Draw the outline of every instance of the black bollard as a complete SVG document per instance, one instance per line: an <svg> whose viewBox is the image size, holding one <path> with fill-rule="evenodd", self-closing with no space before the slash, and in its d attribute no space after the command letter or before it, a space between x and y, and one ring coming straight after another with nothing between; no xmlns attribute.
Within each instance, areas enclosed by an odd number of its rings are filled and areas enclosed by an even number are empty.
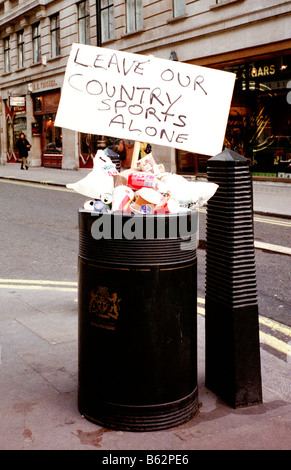
<svg viewBox="0 0 291 470"><path fill-rule="evenodd" d="M208 180L219 185L217 192L207 203L206 252L206 284L205 307L206 332L205 359L206 363L205 386L234 408L248 406L262 403L262 395L257 294L254 243L252 185L248 162L245 158L228 149L208 160L207 170Z"/></svg>

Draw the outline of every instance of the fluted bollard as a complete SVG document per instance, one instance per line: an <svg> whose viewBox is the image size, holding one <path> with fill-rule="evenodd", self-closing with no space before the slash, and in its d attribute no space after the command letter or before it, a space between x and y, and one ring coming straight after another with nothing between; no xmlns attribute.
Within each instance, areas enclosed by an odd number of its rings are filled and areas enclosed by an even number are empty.
<svg viewBox="0 0 291 470"><path fill-rule="evenodd" d="M215 393L224 401L234 408L258 404L262 402L262 395L257 294L254 244L252 186L248 162L244 157L228 149L208 160L207 170L208 180L219 185L217 192L207 203L206 252L206 284L205 307L206 332L205 359L206 363L205 378L206 387Z"/></svg>

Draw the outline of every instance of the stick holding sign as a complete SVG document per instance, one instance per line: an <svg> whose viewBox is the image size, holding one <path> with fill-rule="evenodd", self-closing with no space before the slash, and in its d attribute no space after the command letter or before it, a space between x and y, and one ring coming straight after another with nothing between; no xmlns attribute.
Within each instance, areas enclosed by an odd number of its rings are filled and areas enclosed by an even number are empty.
<svg viewBox="0 0 291 470"><path fill-rule="evenodd" d="M134 169L137 167L137 163L139 158L140 144L140 142L136 141L134 144L132 159L131 164L131 168Z"/></svg>
<svg viewBox="0 0 291 470"><path fill-rule="evenodd" d="M68 62L55 125L85 133L109 136L177 148L188 151L212 156L221 152L223 144L235 79L235 75L228 72L167 60L87 45L73 44Z"/></svg>

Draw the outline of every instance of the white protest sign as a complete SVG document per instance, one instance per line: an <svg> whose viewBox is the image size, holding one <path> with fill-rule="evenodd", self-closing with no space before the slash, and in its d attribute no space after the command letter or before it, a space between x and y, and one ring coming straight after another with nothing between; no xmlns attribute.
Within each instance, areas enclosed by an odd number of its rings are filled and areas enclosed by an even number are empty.
<svg viewBox="0 0 291 470"><path fill-rule="evenodd" d="M222 150L235 79L235 74L218 70L147 56L80 44L73 44L67 66L55 126L67 128L84 133L102 135L168 146L211 156L218 155Z"/></svg>

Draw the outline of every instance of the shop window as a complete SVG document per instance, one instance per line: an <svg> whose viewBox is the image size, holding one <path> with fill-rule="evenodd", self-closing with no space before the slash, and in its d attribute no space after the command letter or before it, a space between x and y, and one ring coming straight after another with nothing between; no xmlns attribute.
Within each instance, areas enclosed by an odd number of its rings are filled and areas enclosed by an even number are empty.
<svg viewBox="0 0 291 470"><path fill-rule="evenodd" d="M114 5L113 0L101 0L101 26L102 42L109 40L114 38Z"/></svg>
<svg viewBox="0 0 291 470"><path fill-rule="evenodd" d="M18 68L20 69L24 67L24 31L22 30L17 33L17 44L18 62Z"/></svg>
<svg viewBox="0 0 291 470"><path fill-rule="evenodd" d="M255 176L290 177L291 173L291 106L287 96L290 91L291 71L291 55L262 58L250 63L243 63L227 67L219 67L220 69L236 73L236 80L225 137L224 148L229 148L248 159L251 171ZM177 170L179 173L192 174L200 173L205 174L207 170L207 161L210 157L206 155L197 155L193 153L176 150L176 157Z"/></svg>
<svg viewBox="0 0 291 470"><path fill-rule="evenodd" d="M90 44L90 18L89 5L87 0L83 1L78 4L78 29L79 43L84 44Z"/></svg>
<svg viewBox="0 0 291 470"><path fill-rule="evenodd" d="M56 116L55 112L50 114L43 115L43 120L42 125L43 129L44 149L44 154L51 154L62 155L62 139L61 128L54 126L55 116Z"/></svg>
<svg viewBox="0 0 291 470"><path fill-rule="evenodd" d="M95 156L98 149L103 149L106 147L116 152L116 150L119 140L112 137L92 134L79 133L79 161L80 167L85 167L89 168L93 166L93 159Z"/></svg>
<svg viewBox="0 0 291 470"><path fill-rule="evenodd" d="M207 170L207 164L208 156L190 152L188 151L176 150L176 165L178 174L190 174L188 175L200 173L205 174Z"/></svg>
<svg viewBox="0 0 291 470"><path fill-rule="evenodd" d="M7 119L6 123L7 135L7 152L10 156L14 151L14 147L13 130L13 124L10 116L8 116Z"/></svg>
<svg viewBox="0 0 291 470"><path fill-rule="evenodd" d="M38 113L42 112L42 107L43 97L41 96L38 96L34 97L34 113Z"/></svg>
<svg viewBox="0 0 291 470"><path fill-rule="evenodd" d="M291 172L291 108L287 98L288 90L287 85L291 77L291 55L238 65L232 68L237 77L226 134L226 146L245 156L249 160L251 170L255 175L282 176L288 176Z"/></svg>
<svg viewBox="0 0 291 470"><path fill-rule="evenodd" d="M173 14L174 18L176 18L185 15L186 11L186 9L185 0L173 0Z"/></svg>
<svg viewBox="0 0 291 470"><path fill-rule="evenodd" d="M60 55L60 31L59 14L55 14L57 15L53 15L50 19L50 23L51 43L51 56L52 58L57 57Z"/></svg>
<svg viewBox="0 0 291 470"><path fill-rule="evenodd" d="M4 73L9 73L10 71L10 38L8 37L4 39Z"/></svg>
<svg viewBox="0 0 291 470"><path fill-rule="evenodd" d="M141 29L142 29L143 23L143 14L142 10L143 6L142 4L142 0L126 0L126 27L127 33L129 33L137 31Z"/></svg>
<svg viewBox="0 0 291 470"><path fill-rule="evenodd" d="M13 133L14 143L15 145L20 136L21 132L23 132L26 136L27 130L27 124L26 115L24 114L18 114L20 115L15 115L13 121Z"/></svg>
<svg viewBox="0 0 291 470"><path fill-rule="evenodd" d="M80 133L80 153L85 156L93 156L96 154L98 146L98 135Z"/></svg>
<svg viewBox="0 0 291 470"><path fill-rule="evenodd" d="M35 23L32 27L32 36L33 56L33 63L39 63L41 60L41 47L40 28L40 23Z"/></svg>

